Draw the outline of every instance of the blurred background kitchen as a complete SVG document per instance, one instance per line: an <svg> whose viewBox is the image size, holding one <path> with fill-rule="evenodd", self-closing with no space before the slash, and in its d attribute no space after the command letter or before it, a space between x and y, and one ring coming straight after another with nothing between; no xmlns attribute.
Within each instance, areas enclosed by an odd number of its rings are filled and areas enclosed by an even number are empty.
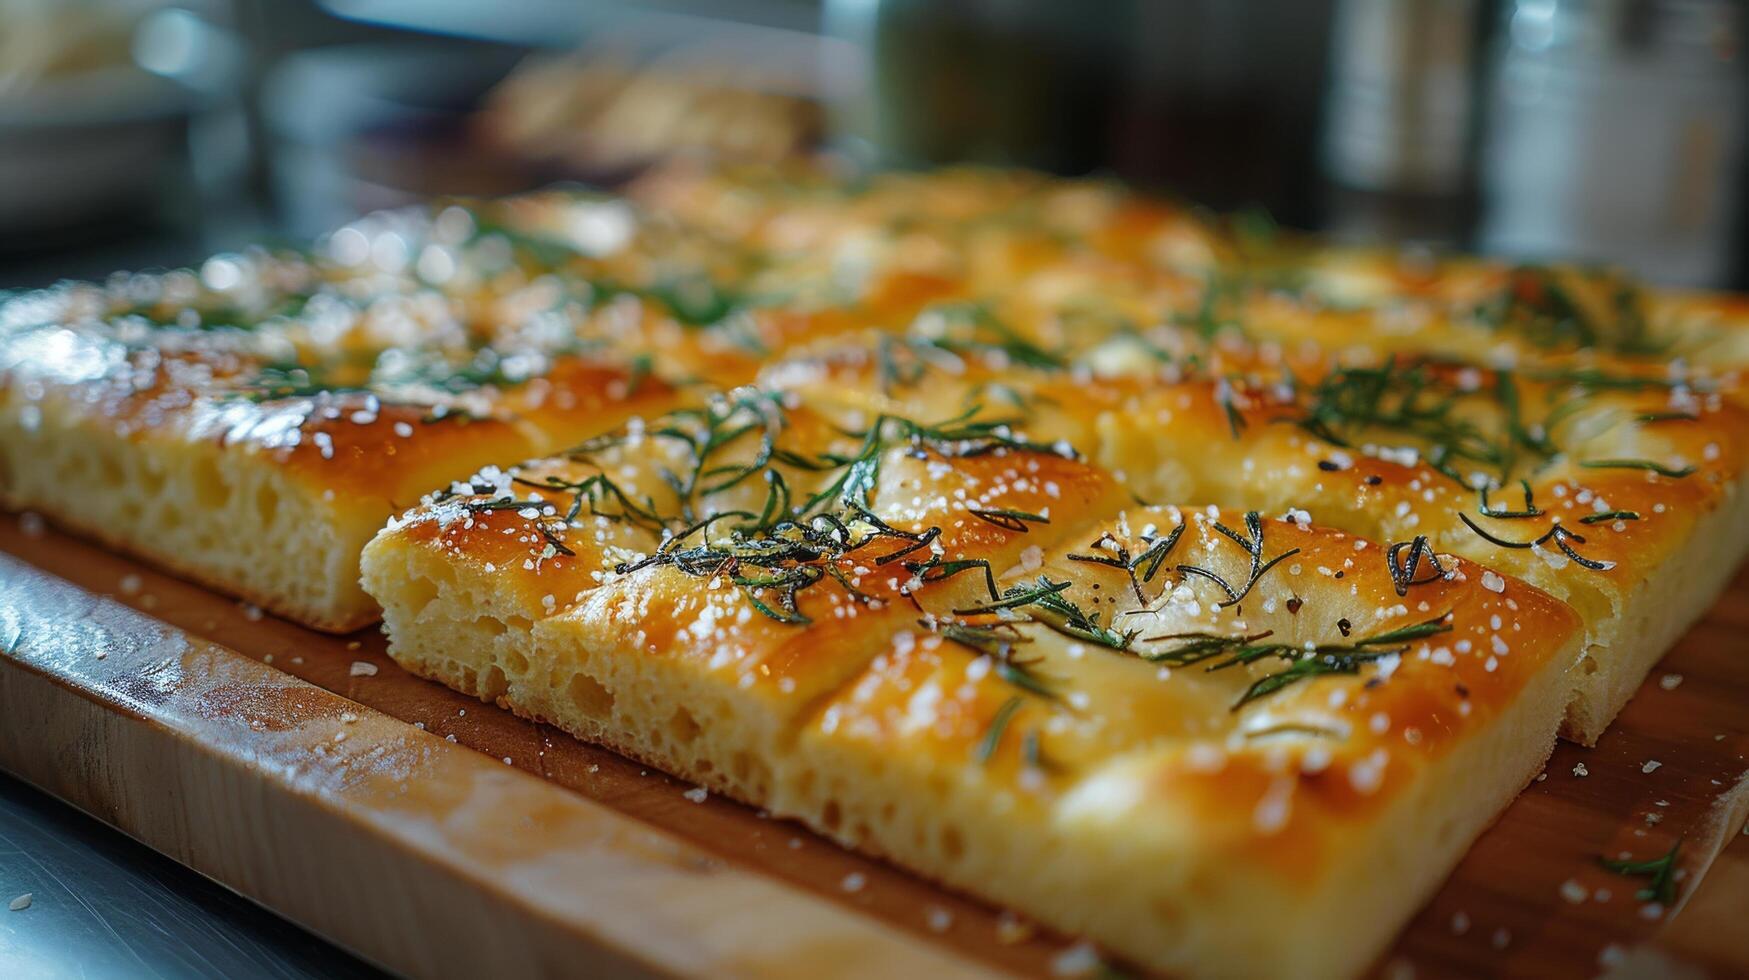
<svg viewBox="0 0 1749 980"><path fill-rule="evenodd" d="M1282 223L1359 241L1384 239L1534 258L1560 256L1622 265L1658 281L1743 287L1749 280L1739 233L1745 222L1745 5L1732 0L403 0L0 0L0 288L99 275L116 268L182 264L253 239L305 239L362 211L443 193L503 193L568 179L610 185L673 153L760 161L825 150L878 166L972 161L1111 175L1220 209L1262 207Z"/></svg>

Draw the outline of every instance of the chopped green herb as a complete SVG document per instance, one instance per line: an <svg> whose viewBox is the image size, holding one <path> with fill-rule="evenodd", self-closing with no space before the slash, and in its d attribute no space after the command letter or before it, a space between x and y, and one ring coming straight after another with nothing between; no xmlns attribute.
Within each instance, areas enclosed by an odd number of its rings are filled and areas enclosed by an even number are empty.
<svg viewBox="0 0 1749 980"><path fill-rule="evenodd" d="M1673 904L1677 895L1675 873L1678 867L1677 860L1682 841L1679 839L1666 854L1659 858L1641 861L1619 860L1600 858L1599 863L1605 869L1619 875L1650 878L1648 884L1636 892L1636 898L1645 902L1657 902L1667 907Z"/></svg>
<svg viewBox="0 0 1749 980"><path fill-rule="evenodd" d="M1202 632L1171 634L1142 638L1144 643L1172 641L1177 644L1171 648L1135 651L1144 660L1176 666L1186 666L1212 661L1205 669L1211 672L1272 657L1286 662L1286 667L1255 680L1232 706L1234 710L1302 681L1320 676L1357 673L1363 664L1408 651L1410 642L1452 630L1448 613L1433 619L1344 644L1318 644L1313 646L1258 642L1272 635L1272 631L1233 636Z"/></svg>
<svg viewBox="0 0 1749 980"><path fill-rule="evenodd" d="M1594 524L1606 522L1639 520L1641 515L1636 512L1625 510L1617 510L1587 515L1579 520L1584 524Z"/></svg>
<svg viewBox="0 0 1749 980"><path fill-rule="evenodd" d="M1698 471L1694 465L1686 465L1679 468L1675 468L1649 460L1624 459L1582 460L1579 465L1585 468L1596 469L1637 469L1649 471L1668 478L1684 478Z"/></svg>
<svg viewBox="0 0 1749 980"><path fill-rule="evenodd" d="M1021 696L1015 695L1006 700L999 708L991 720L984 736L977 745L974 752L974 761L981 765L987 764L994 755L1015 712L1021 707L1023 700Z"/></svg>
<svg viewBox="0 0 1749 980"><path fill-rule="evenodd" d="M1396 592L1400 596L1406 596L1410 587L1444 579L1447 574L1425 535L1418 535L1410 542L1398 542L1391 545L1386 551L1386 561ZM1424 574L1417 572L1424 559L1428 567ZM1407 557L1402 557L1406 551Z"/></svg>

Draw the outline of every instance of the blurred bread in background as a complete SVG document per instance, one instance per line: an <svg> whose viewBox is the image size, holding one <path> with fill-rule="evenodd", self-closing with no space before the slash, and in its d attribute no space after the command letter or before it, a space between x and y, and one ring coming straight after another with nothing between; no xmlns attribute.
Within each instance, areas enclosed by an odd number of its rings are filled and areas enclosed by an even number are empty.
<svg viewBox="0 0 1749 980"><path fill-rule="evenodd" d="M131 63L130 45L134 27L143 14L159 3L96 2L92 0L0 0L0 85L0 100L57 79Z"/></svg>
<svg viewBox="0 0 1749 980"><path fill-rule="evenodd" d="M530 56L487 96L477 122L486 139L519 156L588 174L625 172L674 155L696 155L729 162L774 163L820 145L826 123L821 103L808 92L810 82L780 68L711 57L707 49L681 48L643 59L624 51L598 48L559 56Z"/></svg>

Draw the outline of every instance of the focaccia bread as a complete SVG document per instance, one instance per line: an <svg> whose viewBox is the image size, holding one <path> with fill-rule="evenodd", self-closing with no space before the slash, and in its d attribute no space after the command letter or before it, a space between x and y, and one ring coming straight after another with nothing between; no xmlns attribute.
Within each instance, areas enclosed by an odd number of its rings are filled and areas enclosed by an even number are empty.
<svg viewBox="0 0 1749 980"><path fill-rule="evenodd" d="M573 357L557 358L538 382L454 382L455 393L374 383L304 391L304 368L278 368L254 352L202 345L179 351L133 348L119 335L56 325L9 338L2 363L8 379L0 417L0 497L8 507L37 510L68 526L266 608L323 629L345 631L375 620L375 606L357 585L357 553L388 517L416 501L423 491L505 455L522 456L553 448L642 411L674 404L676 389L622 362Z"/></svg>
<svg viewBox="0 0 1749 980"><path fill-rule="evenodd" d="M393 655L411 670L594 740L1101 943L1142 963L1195 974L1338 975L1360 970L1545 757L1554 733L1593 743L1667 646L1713 599L1747 548L1749 306L1732 297L1658 291L1610 270L1327 247L1252 216L1217 217L1103 183L973 169L841 179L819 168L719 173L675 168L614 197L560 192L375 215L335 232L308 254L251 250L184 271L62 287L0 300L0 497L320 628L352 629L383 613Z"/></svg>
<svg viewBox="0 0 1749 980"><path fill-rule="evenodd" d="M1220 364L1271 350L1451 357L1541 371L1637 371L1681 357L1727 394L1749 349L1741 306L1730 299L1654 292L1614 274L1316 248L1251 220L1223 219L1141 197L1115 184L968 169L843 181L817 170L772 176L669 171L642 184L631 199L552 192L495 202L451 202L370 217L333 233L308 254L258 252L220 256L196 271L132 277L11 298L0 310L0 446L13 461L0 496L316 626L343 630L369 621L373 610L351 583L352 553L375 524L437 481L551 451L623 419L614 391L659 395L663 383L717 391L751 380L770 360L869 331L949 357L993 358L1010 367L1146 379L1161 371L1221 378ZM315 450L301 478L274 477L255 444ZM460 437L448 423L467 417L509 423L515 434L482 428ZM351 418L386 419L376 435L353 431ZM1590 736L1614 711L1606 704L1582 727ZM1631 687L1632 670L1609 680L1617 699Z"/></svg>
<svg viewBox="0 0 1749 980"><path fill-rule="evenodd" d="M1548 755L1585 633L1577 613L1544 592L1440 550L1395 548L1294 519L1207 508L1137 507L1113 476L1060 440L1044 442L995 419L870 414L856 427L835 404L816 406L792 393L742 389L701 409L638 423L551 460L478 474L395 521L365 549L365 586L382 603L393 656L409 669L601 743L1097 941L1149 965L1201 974L1335 976L1360 970Z"/></svg>
<svg viewBox="0 0 1749 980"><path fill-rule="evenodd" d="M1087 369L1015 368L999 350L967 358L913 336L901 346L884 339L858 347L848 343L775 363L762 372L763 383L799 394L838 417L908 410L947 414L976 404L985 419L1003 418L1035 438L1071 443L1099 462L1141 500L1209 502L1276 513L1307 513L1317 522L1387 543L1459 554L1537 585L1571 605L1585 619L1586 642L1564 735L1593 744L1664 651L1716 598L1749 545L1749 501L1741 488L1749 458L1740 390L1715 376L1635 367L1490 369L1449 359L1267 354L1228 347L1196 366L1105 378Z"/></svg>

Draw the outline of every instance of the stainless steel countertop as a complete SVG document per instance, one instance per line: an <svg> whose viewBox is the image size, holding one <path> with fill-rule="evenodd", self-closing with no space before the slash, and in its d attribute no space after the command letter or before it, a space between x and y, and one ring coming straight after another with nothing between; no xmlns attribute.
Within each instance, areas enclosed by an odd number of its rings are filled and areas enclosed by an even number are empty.
<svg viewBox="0 0 1749 980"><path fill-rule="evenodd" d="M273 978L279 980L378 978L385 974L231 891L10 776L0 775L0 976L12 980L59 980L63 978ZM31 897L29 907L11 911L6 907L27 892Z"/></svg>

